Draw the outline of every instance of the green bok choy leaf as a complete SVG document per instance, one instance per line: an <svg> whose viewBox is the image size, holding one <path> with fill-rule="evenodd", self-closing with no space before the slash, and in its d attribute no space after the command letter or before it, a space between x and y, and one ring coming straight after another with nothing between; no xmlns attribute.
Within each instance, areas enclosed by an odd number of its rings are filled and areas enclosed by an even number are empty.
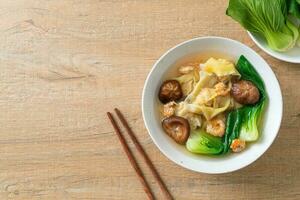
<svg viewBox="0 0 300 200"><path fill-rule="evenodd" d="M270 48L276 51L286 51L294 47L298 38L299 32L297 27L291 22L287 18L288 11L287 4L285 0L230 0L226 13L228 15L241 24L244 28L253 33L259 34L261 36L265 38Z"/></svg>
<svg viewBox="0 0 300 200"><path fill-rule="evenodd" d="M259 135L258 127L261 119L262 113L266 104L267 96L263 80L262 79L250 62L242 55L239 59L237 65L237 69L240 73L243 79L251 81L259 90L260 94L260 98L259 102L252 106L247 106L243 107L241 113L242 111L243 118L241 126L240 135L239 134L240 139L247 141L254 141L258 139Z"/></svg>
<svg viewBox="0 0 300 200"><path fill-rule="evenodd" d="M226 122L226 129L225 134L223 138L223 144L224 146L222 154L223 153L227 153L231 144L233 140L239 137L240 130L242 123L242 111L241 113L242 108L239 108L239 109L232 111L228 114Z"/></svg>
<svg viewBox="0 0 300 200"><path fill-rule="evenodd" d="M207 133L203 130L201 129L197 129L192 132L188 140L187 139L186 147L188 150L189 151L193 153L206 154L220 154L223 150L223 144L220 137L216 137L211 135Z"/></svg>
<svg viewBox="0 0 300 200"><path fill-rule="evenodd" d="M300 0L287 0L288 13L289 13L295 17L299 19L300 19Z"/></svg>
<svg viewBox="0 0 300 200"><path fill-rule="evenodd" d="M239 59L236 67L240 74L241 74L241 78L252 82L258 89L260 93L260 97L259 101L254 105L249 105L232 111L227 115L225 136L223 138L223 145L224 145L222 153L224 154L228 152L231 144L233 140L239 138L243 140L248 142L257 140L259 136L259 132L258 128L263 111L266 103L267 95L265 89L264 83L260 76L250 62L242 55Z"/></svg>

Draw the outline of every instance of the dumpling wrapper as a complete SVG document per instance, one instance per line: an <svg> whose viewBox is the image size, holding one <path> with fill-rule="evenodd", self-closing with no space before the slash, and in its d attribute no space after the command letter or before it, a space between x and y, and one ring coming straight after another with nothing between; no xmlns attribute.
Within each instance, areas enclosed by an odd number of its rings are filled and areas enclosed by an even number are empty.
<svg viewBox="0 0 300 200"><path fill-rule="evenodd" d="M194 88L196 84L199 80L199 72L195 70L187 74L182 75L176 78L173 79L176 80L180 83L183 93L184 96L186 96L191 93L191 92Z"/></svg>
<svg viewBox="0 0 300 200"><path fill-rule="evenodd" d="M214 86L217 82L218 81L216 76L212 74L209 74L203 71L201 71L200 74L200 79L194 87L192 92L189 94L185 100L186 102L191 103L195 100L201 91L202 89L206 88L210 88Z"/></svg>
<svg viewBox="0 0 300 200"><path fill-rule="evenodd" d="M188 114L189 113L201 114L207 119L205 120L209 120L221 113L228 109L228 108L230 104L231 103L230 98L226 98L225 100L224 98L224 104L222 107L216 108L211 107L203 105L191 104L185 102L181 102L178 107L176 111L176 115L179 116L184 116Z"/></svg>
<svg viewBox="0 0 300 200"><path fill-rule="evenodd" d="M229 62L229 61L224 59L220 59L210 58L203 65L203 70L208 73L213 73L217 75L219 77L231 75L235 75L239 77L241 76L237 70L236 69L233 63Z"/></svg>
<svg viewBox="0 0 300 200"><path fill-rule="evenodd" d="M176 110L176 115L184 117L190 113L199 114L204 116L206 120L209 120L225 111L230 108L230 105L232 105L232 99L229 95L223 96L219 96L214 87L219 81L219 77L223 77L235 75L240 77L239 72L235 69L234 64L226 60L222 59L217 59L211 58L204 64L203 68L200 72L200 79L195 85L190 93L183 102L179 103L179 104Z"/></svg>

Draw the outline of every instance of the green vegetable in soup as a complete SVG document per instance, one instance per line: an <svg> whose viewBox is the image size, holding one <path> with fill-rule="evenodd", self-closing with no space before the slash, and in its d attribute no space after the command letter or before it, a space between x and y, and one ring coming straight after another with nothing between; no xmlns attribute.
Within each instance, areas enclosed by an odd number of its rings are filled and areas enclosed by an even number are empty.
<svg viewBox="0 0 300 200"><path fill-rule="evenodd" d="M260 100L254 105L249 105L232 111L227 115L225 136L224 134L223 143L224 147L222 153L224 154L228 152L231 144L233 140L238 138L245 141L256 141L259 136L258 124L259 125L262 113L263 112L267 97L263 81L260 76L250 62L242 55L239 59L236 67L240 74L242 79L250 81L257 87L260 93Z"/></svg>
<svg viewBox="0 0 300 200"><path fill-rule="evenodd" d="M261 77L252 65L247 59L245 56L241 55L237 63L236 67L239 72L240 72L242 79L250 81L259 89L261 97L260 96L260 100L258 103L264 100L265 100L266 96L267 96L266 93L264 83Z"/></svg>
<svg viewBox="0 0 300 200"><path fill-rule="evenodd" d="M271 49L278 51L286 51L290 49L295 45L299 35L298 31L294 31L297 27L287 19L287 5L285 0L230 0L226 13L228 15L238 22L246 29L251 32L256 33L260 35L266 39L268 44Z"/></svg>
<svg viewBox="0 0 300 200"><path fill-rule="evenodd" d="M252 141L256 141L257 140L259 136L259 132L258 127L261 117L262 113L265 103L265 101L262 101L261 103L254 105L256 106L250 107L248 106L243 108L244 116L244 120L241 127L240 132L239 139L250 142Z"/></svg>
<svg viewBox="0 0 300 200"><path fill-rule="evenodd" d="M223 153L227 153L231 144L233 140L239 137L240 130L242 122L242 116L243 118L242 111L240 111L244 108L239 108L239 109L232 111L228 114L226 122L226 129L225 134L223 140L223 144L224 146L222 154Z"/></svg>
<svg viewBox="0 0 300 200"><path fill-rule="evenodd" d="M240 133L239 138L246 141L255 141L258 139L259 135L258 125L259 125L264 108L266 103L267 97L266 91L265 90L264 83L260 76L250 62L243 56L241 56L238 61L237 65L237 69L240 73L242 76L242 78L250 81L256 85L260 92L260 98L259 102L252 106L246 106L242 108L242 115L243 120L242 121Z"/></svg>
<svg viewBox="0 0 300 200"><path fill-rule="evenodd" d="M198 130L193 131L190 136L186 144L186 146L187 150L193 153L206 154L220 154L223 150L223 144L220 137L216 137L209 134L205 132L205 131L201 129L196 129Z"/></svg>

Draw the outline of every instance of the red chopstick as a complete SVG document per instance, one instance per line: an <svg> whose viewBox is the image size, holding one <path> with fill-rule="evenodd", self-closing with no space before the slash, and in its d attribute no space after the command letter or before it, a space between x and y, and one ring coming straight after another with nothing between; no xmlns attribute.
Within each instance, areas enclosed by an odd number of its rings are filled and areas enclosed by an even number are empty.
<svg viewBox="0 0 300 200"><path fill-rule="evenodd" d="M130 137L138 151L142 156L147 165L158 183L166 199L171 200L173 200L173 198L169 192L151 161L141 145L140 144L132 130L129 126L123 115L120 111L120 110L116 108L114 109L118 117L125 128ZM149 198L150 199L154 199L150 188L146 181L146 180L136 161L125 140L118 126L111 113L108 112L107 114L115 130L126 154L131 164L135 170L143 186L145 191Z"/></svg>

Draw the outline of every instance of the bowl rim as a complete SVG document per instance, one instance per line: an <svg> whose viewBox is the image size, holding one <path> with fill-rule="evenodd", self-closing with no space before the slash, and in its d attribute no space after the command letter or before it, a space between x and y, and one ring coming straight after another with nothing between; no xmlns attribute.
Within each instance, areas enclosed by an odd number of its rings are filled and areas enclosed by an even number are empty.
<svg viewBox="0 0 300 200"><path fill-rule="evenodd" d="M279 54L274 53L271 49L266 48L258 41L254 35L254 34L249 31L247 31L247 32L249 36L256 45L262 50L269 55L279 60L284 61L289 63L300 64L300 58L298 59L289 58L285 57L283 53L277 52Z"/></svg>
<svg viewBox="0 0 300 200"><path fill-rule="evenodd" d="M283 101L282 94L279 82L275 74L272 69L266 61L256 52L252 49L246 45L238 41L229 38L216 36L204 36L202 37L198 37L187 40L180 43L174 46L169 49L162 55L159 58L153 65L147 76L147 77L144 83L142 94L142 104L141 102L143 120L148 133L150 136L153 142L163 155L176 164L184 168L195 172L209 174L223 174L232 172L237 171L248 166L253 163L261 157L270 147L274 142L274 141L278 135L282 123L283 113ZM257 157L253 158L247 163L241 166L233 167L229 170L225 171L202 171L185 165L181 162L168 155L168 153L163 149L159 145L154 137L151 133L150 128L147 122L145 111L145 102L146 88L148 84L150 78L153 72L162 59L175 49L187 43L193 42L197 40L205 40L207 39L217 39L226 40L237 44L242 46L253 53L262 59L270 69L273 73L274 77L278 84L279 91L279 101L281 105L279 109L280 113L280 118L279 122L276 127L273 128L274 132L275 132L274 136L270 142L270 143L266 145L265 149L259 153Z"/></svg>

